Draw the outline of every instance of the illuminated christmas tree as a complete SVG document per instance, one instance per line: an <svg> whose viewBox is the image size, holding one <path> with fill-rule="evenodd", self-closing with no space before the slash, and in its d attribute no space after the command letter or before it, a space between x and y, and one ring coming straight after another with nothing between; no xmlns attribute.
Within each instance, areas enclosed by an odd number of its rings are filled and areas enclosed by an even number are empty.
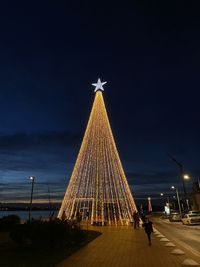
<svg viewBox="0 0 200 267"><path fill-rule="evenodd" d="M66 191L58 216L61 219L66 219L71 220L78 219L84 221L88 220L91 224L98 225L128 225L132 220L133 213L138 210L137 209L126 178L118 153L108 118L102 94L103 86L106 82L102 83L99 78L98 81L95 85L95 97L88 123L79 153Z"/></svg>

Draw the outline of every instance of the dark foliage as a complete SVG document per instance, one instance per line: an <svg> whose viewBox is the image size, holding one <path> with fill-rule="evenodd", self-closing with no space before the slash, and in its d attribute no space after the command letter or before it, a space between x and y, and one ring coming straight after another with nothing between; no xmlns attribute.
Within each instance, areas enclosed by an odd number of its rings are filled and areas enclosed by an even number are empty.
<svg viewBox="0 0 200 267"><path fill-rule="evenodd" d="M48 221L42 221L36 220L29 223L18 225L10 232L10 237L17 243L21 246L31 247L37 249L43 248L44 249L58 249L64 247L70 247L82 243L86 237L86 232L82 231L76 226L72 225L68 222L59 220L59 219Z"/></svg>
<svg viewBox="0 0 200 267"><path fill-rule="evenodd" d="M5 216L1 218L0 219L0 231L9 231L14 227L20 224L20 217L16 215L8 215L10 216Z"/></svg>
<svg viewBox="0 0 200 267"><path fill-rule="evenodd" d="M80 229L79 225L70 222L62 221L56 219L48 222L34 220L29 223L21 224L13 226L9 231L0 232L0 248L1 262L0 266L5 266L9 267L14 266L43 267L53 267L55 266L64 259L83 246L90 242L101 234L100 232L88 230Z"/></svg>

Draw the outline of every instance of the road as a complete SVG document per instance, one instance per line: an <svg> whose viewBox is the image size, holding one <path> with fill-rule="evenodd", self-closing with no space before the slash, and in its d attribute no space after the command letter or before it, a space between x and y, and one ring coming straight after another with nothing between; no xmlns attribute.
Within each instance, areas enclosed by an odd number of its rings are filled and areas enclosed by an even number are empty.
<svg viewBox="0 0 200 267"><path fill-rule="evenodd" d="M184 225L180 222L170 222L166 219L162 219L158 217L153 217L152 220L155 227L157 229L171 241L177 243L178 245L191 252L196 256L200 257L200 226L190 226Z"/></svg>

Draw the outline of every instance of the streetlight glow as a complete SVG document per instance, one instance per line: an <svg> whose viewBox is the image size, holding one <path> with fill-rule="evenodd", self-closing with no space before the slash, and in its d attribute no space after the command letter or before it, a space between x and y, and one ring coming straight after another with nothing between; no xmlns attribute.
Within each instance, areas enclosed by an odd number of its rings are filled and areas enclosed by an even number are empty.
<svg viewBox="0 0 200 267"><path fill-rule="evenodd" d="M171 189L175 189L175 187L173 186L171 186Z"/></svg>
<svg viewBox="0 0 200 267"><path fill-rule="evenodd" d="M165 194L161 193L159 194L162 196Z"/></svg>
<svg viewBox="0 0 200 267"><path fill-rule="evenodd" d="M187 174L184 174L183 177L185 180L189 180L190 178L191 177Z"/></svg>

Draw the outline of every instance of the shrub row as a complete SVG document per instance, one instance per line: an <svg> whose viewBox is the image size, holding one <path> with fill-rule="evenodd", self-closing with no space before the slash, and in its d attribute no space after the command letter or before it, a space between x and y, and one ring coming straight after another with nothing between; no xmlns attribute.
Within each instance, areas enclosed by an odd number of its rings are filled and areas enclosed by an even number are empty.
<svg viewBox="0 0 200 267"><path fill-rule="evenodd" d="M17 225L21 224L20 223L20 217L16 215L11 215L7 216L0 218L0 231L8 231Z"/></svg>
<svg viewBox="0 0 200 267"><path fill-rule="evenodd" d="M28 223L16 225L10 233L10 237L21 246L29 247L39 249L39 248L46 249L56 249L64 247L71 247L81 243L85 238L85 232L82 231L77 227L72 226L69 222L60 220L58 219L48 221L44 221L34 220Z"/></svg>

